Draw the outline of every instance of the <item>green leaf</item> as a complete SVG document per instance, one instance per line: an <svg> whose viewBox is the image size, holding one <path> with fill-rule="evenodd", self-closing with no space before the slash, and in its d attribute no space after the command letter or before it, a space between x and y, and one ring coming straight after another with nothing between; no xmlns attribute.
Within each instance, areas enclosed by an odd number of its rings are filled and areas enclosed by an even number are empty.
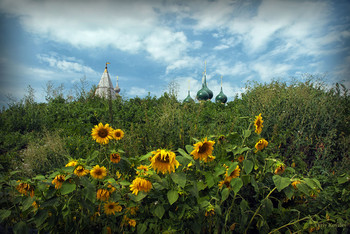
<svg viewBox="0 0 350 234"><path fill-rule="evenodd" d="M147 228L147 224L145 223L141 223L137 225L137 233L142 234L146 232Z"/></svg>
<svg viewBox="0 0 350 234"><path fill-rule="evenodd" d="M258 184L257 183L254 177L254 175L251 175L251 184L254 188L255 192L258 192L259 190Z"/></svg>
<svg viewBox="0 0 350 234"><path fill-rule="evenodd" d="M170 204L171 205L177 201L179 197L178 192L174 190L170 190L169 192L168 190L167 197Z"/></svg>
<svg viewBox="0 0 350 234"><path fill-rule="evenodd" d="M207 172L203 175L205 175L207 185L210 189L213 185L214 187L215 181L214 183L214 178L211 172Z"/></svg>
<svg viewBox="0 0 350 234"><path fill-rule="evenodd" d="M236 155L241 154L245 152L246 151L250 150L250 148L248 147L240 148L242 147L238 147L234 150L231 151L235 154L233 155Z"/></svg>
<svg viewBox="0 0 350 234"><path fill-rule="evenodd" d="M282 177L278 175L274 175L273 178L274 183L277 188L278 191L280 192L290 184L291 182L289 178Z"/></svg>
<svg viewBox="0 0 350 234"><path fill-rule="evenodd" d="M229 166L227 173L228 175L232 175L231 174L236 168L238 164L238 162L235 162L230 165L232 166Z"/></svg>
<svg viewBox="0 0 350 234"><path fill-rule="evenodd" d="M42 210L40 208L36 215L34 221L37 227L40 227L44 222L48 216L48 211L46 210Z"/></svg>
<svg viewBox="0 0 350 234"><path fill-rule="evenodd" d="M243 168L246 174L248 174L252 171L254 164L251 160L244 160L243 163Z"/></svg>
<svg viewBox="0 0 350 234"><path fill-rule="evenodd" d="M243 182L241 178L233 178L230 183L232 188L235 193L236 194L237 194L243 185Z"/></svg>
<svg viewBox="0 0 350 234"><path fill-rule="evenodd" d="M145 198L148 194L144 192L140 192L132 199L137 202L138 202Z"/></svg>
<svg viewBox="0 0 350 234"><path fill-rule="evenodd" d="M244 138L248 138L251 134L251 130L243 130L243 136Z"/></svg>
<svg viewBox="0 0 350 234"><path fill-rule="evenodd" d="M36 176L32 179L37 180L41 180L41 181L46 179L45 176L41 175L38 175Z"/></svg>
<svg viewBox="0 0 350 234"><path fill-rule="evenodd" d="M160 219L162 219L163 215L164 215L165 211L164 207L161 205L157 205L157 206L154 211L155 215Z"/></svg>
<svg viewBox="0 0 350 234"><path fill-rule="evenodd" d="M189 153L187 154L191 154L192 150L193 152L194 147L191 145L186 145L185 147L187 152Z"/></svg>
<svg viewBox="0 0 350 234"><path fill-rule="evenodd" d="M23 213L25 211L32 206L33 202L35 201L35 197L31 197L29 196L24 202L22 208Z"/></svg>
<svg viewBox="0 0 350 234"><path fill-rule="evenodd" d="M122 180L124 181L120 181L119 184L123 186L129 186L131 183L128 181Z"/></svg>
<svg viewBox="0 0 350 234"><path fill-rule="evenodd" d="M19 234L28 233L28 228L25 222L23 221L18 222L13 228L13 232L16 234Z"/></svg>
<svg viewBox="0 0 350 234"><path fill-rule="evenodd" d="M183 150L184 149L179 148L178 151L183 157L189 160L193 160L193 158Z"/></svg>
<svg viewBox="0 0 350 234"><path fill-rule="evenodd" d="M147 153L147 154L140 157L139 160L140 162L147 159L153 155L153 154L154 153L151 152Z"/></svg>
<svg viewBox="0 0 350 234"><path fill-rule="evenodd" d="M301 184L296 184L298 190L302 192L303 193L308 196L309 194L310 196L310 187L304 183L299 183Z"/></svg>
<svg viewBox="0 0 350 234"><path fill-rule="evenodd" d="M72 184L67 181L65 181L62 185L61 190L61 194L64 195L68 194L72 192L76 189L76 184Z"/></svg>
<svg viewBox="0 0 350 234"><path fill-rule="evenodd" d="M341 176L337 177L337 180L338 184L342 184L347 182L350 181L350 176L346 174L342 174Z"/></svg>
<svg viewBox="0 0 350 234"><path fill-rule="evenodd" d="M283 190L288 199L292 199L291 198L294 194L294 189L290 188L292 187L288 187Z"/></svg>
<svg viewBox="0 0 350 234"><path fill-rule="evenodd" d="M317 189L318 185L313 180L309 178L304 178L303 181L312 189Z"/></svg>
<svg viewBox="0 0 350 234"><path fill-rule="evenodd" d="M5 219L11 215L11 210L7 210L1 209L0 212L0 223L2 223Z"/></svg>
<svg viewBox="0 0 350 234"><path fill-rule="evenodd" d="M177 173L173 173L171 174L171 178L174 182L175 183L179 185L180 187L184 188L186 183L186 174L182 173L183 172L179 172Z"/></svg>
<svg viewBox="0 0 350 234"><path fill-rule="evenodd" d="M229 188L224 188L221 192L221 201L224 202L228 197L230 192Z"/></svg>
<svg viewBox="0 0 350 234"><path fill-rule="evenodd" d="M262 205L262 206L261 210L265 217L266 218L272 213L273 209L273 205L272 201L268 198L264 199L263 199L261 203Z"/></svg>

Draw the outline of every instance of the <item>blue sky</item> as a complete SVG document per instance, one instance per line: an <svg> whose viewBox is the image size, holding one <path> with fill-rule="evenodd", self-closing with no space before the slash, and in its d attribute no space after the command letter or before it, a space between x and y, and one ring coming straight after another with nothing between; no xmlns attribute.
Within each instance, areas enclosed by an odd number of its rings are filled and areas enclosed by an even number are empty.
<svg viewBox="0 0 350 234"><path fill-rule="evenodd" d="M89 87L97 85L104 70L105 62L110 62L108 69L114 86L118 75L121 93L125 98L144 97L150 92L151 96L159 96L168 90L168 84L174 80L179 86L178 99L183 100L186 96L189 85L193 99L201 86L201 81L205 60L207 64L207 75L208 87L213 91L214 97L220 92L220 77L223 76L223 90L229 101L233 101L235 95L243 92L247 81L268 82L274 79L289 80L293 78L302 79L307 74L323 77L330 84L341 82L350 88L349 78L350 72L350 0L329 1L303 0L207 0L185 0L181 1L167 0L112 1L72 0L50 1L46 0L0 0L0 105L4 106L8 102L7 95L20 99L26 94L26 89L29 84L34 88L36 101L40 102L45 101L45 88L48 81L52 82L56 87L63 83L65 95L74 95L74 85L79 84L81 78L85 77Z"/></svg>

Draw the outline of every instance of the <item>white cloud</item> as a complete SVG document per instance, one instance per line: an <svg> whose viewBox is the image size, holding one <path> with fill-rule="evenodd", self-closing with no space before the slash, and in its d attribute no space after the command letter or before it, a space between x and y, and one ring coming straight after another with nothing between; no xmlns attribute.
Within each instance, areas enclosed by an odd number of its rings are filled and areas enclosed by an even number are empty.
<svg viewBox="0 0 350 234"><path fill-rule="evenodd" d="M148 91L144 88L136 87L134 86L130 88L127 92L127 94L131 96L135 96L142 97L147 95L148 93Z"/></svg>

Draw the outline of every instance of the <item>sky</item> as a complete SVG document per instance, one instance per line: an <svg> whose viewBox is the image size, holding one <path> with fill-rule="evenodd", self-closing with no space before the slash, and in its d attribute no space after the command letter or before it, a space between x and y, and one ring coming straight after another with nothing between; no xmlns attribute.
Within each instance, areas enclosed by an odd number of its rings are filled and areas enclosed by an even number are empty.
<svg viewBox="0 0 350 234"><path fill-rule="evenodd" d="M202 77L206 62L207 84L216 97L220 91L222 75L223 92L228 96L228 101L234 100L235 96L243 92L248 81L263 83L277 79L287 81L291 79L301 80L310 75L324 78L329 85L339 82L350 88L350 15L350 0L342 0L179 0L94 1L90 0L0 0L0 106L6 106L11 98L22 99L27 93L29 84L34 90L36 102L44 102L48 82L57 87L63 84L65 96L74 95L74 87L81 85L81 79L90 87L99 83L107 61L110 77L115 87L117 75L123 98L143 97L149 95L159 97L168 90L171 83L177 84L178 90L177 96L180 101L186 98L189 88L193 99L201 87Z"/></svg>

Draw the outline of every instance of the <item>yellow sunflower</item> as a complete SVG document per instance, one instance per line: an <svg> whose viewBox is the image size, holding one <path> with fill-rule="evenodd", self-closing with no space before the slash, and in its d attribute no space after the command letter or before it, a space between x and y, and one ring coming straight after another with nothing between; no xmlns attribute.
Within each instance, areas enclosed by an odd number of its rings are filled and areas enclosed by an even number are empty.
<svg viewBox="0 0 350 234"><path fill-rule="evenodd" d="M34 195L34 188L30 185L27 183L21 183L16 187L17 191L26 196L27 196L27 192L32 198Z"/></svg>
<svg viewBox="0 0 350 234"><path fill-rule="evenodd" d="M256 150L255 152L259 151L267 147L268 146L268 142L264 139L260 139L256 144L255 146Z"/></svg>
<svg viewBox="0 0 350 234"><path fill-rule="evenodd" d="M84 168L82 165L80 165L76 167L74 171L74 175L75 174L80 177L84 176L88 174L89 174L89 170Z"/></svg>
<svg viewBox="0 0 350 234"><path fill-rule="evenodd" d="M116 189L112 184L108 184L107 186L109 189L110 193L112 193L116 191Z"/></svg>
<svg viewBox="0 0 350 234"><path fill-rule="evenodd" d="M175 172L175 167L176 169L179 165L179 163L176 159L176 156L174 152L162 149L159 149L156 151L151 152L155 155L151 158L151 165L156 172L159 173L159 171L163 173L164 174L168 173Z"/></svg>
<svg viewBox="0 0 350 234"><path fill-rule="evenodd" d="M207 162L208 158L208 157L212 155L213 147L213 145L216 143L213 141L208 141L206 137L202 142L195 143L193 146L194 146L194 150L190 153L192 154L195 160L199 158L199 159L204 161Z"/></svg>
<svg viewBox="0 0 350 234"><path fill-rule="evenodd" d="M111 154L110 155L110 161L117 164L118 163L120 162L121 158L120 154L118 153L113 153Z"/></svg>
<svg viewBox="0 0 350 234"><path fill-rule="evenodd" d="M297 190L297 184L300 184L302 182L300 180L296 180L291 183L295 190L296 188Z"/></svg>
<svg viewBox="0 0 350 234"><path fill-rule="evenodd" d="M238 165L237 166L233 171L232 171L230 175L228 175L228 167L226 170L225 176L226 178L224 179L230 182L233 178L235 178L239 177L240 173L240 169Z"/></svg>
<svg viewBox="0 0 350 234"><path fill-rule="evenodd" d="M57 189L61 188L63 183L65 180L65 175L57 175L52 182L52 184L54 184L56 189Z"/></svg>
<svg viewBox="0 0 350 234"><path fill-rule="evenodd" d="M276 170L275 168L274 174L279 175L283 174L285 170L285 165L283 164L279 164L278 166L277 164Z"/></svg>
<svg viewBox="0 0 350 234"><path fill-rule="evenodd" d="M77 165L79 163L75 160L70 160L68 164L65 165L65 167L72 167Z"/></svg>
<svg viewBox="0 0 350 234"><path fill-rule="evenodd" d="M149 192L152 187L152 183L149 181L140 177L136 177L132 182L132 184L130 186L130 192L131 190L133 194L137 195L139 191Z"/></svg>
<svg viewBox="0 0 350 234"><path fill-rule="evenodd" d="M101 166L98 165L94 166L92 170L90 172L91 176L96 179L103 179L107 174L107 170L104 166L100 167Z"/></svg>
<svg viewBox="0 0 350 234"><path fill-rule="evenodd" d="M124 137L124 133L121 129L117 129L113 131L112 135L115 140L120 140Z"/></svg>
<svg viewBox="0 0 350 234"><path fill-rule="evenodd" d="M149 170L149 166L141 165L137 167L137 169L136 174L139 175L147 175L147 171Z"/></svg>
<svg viewBox="0 0 350 234"><path fill-rule="evenodd" d="M111 214L115 215L115 212L120 212L122 211L122 207L118 204L120 203L112 202L106 202L104 206L104 210L107 215L111 215Z"/></svg>
<svg viewBox="0 0 350 234"><path fill-rule="evenodd" d="M241 163L244 161L244 157L245 156L241 155L236 159Z"/></svg>
<svg viewBox="0 0 350 234"><path fill-rule="evenodd" d="M128 219L130 220L128 222L130 226L135 227L136 225L136 220L132 219Z"/></svg>
<svg viewBox="0 0 350 234"><path fill-rule="evenodd" d="M262 119L261 113L257 116L256 117L256 118L254 122L254 126L256 127L255 131L258 135L259 134L263 131L262 130L263 125L262 125L264 121Z"/></svg>
<svg viewBox="0 0 350 234"><path fill-rule="evenodd" d="M111 192L106 189L98 189L96 195L97 200L105 201L109 199Z"/></svg>
<svg viewBox="0 0 350 234"><path fill-rule="evenodd" d="M93 138L97 142L101 144L108 144L110 139L113 139L113 130L109 125L109 124L104 125L101 123L97 124L99 125L94 125L96 126L92 129L92 133L91 134Z"/></svg>

